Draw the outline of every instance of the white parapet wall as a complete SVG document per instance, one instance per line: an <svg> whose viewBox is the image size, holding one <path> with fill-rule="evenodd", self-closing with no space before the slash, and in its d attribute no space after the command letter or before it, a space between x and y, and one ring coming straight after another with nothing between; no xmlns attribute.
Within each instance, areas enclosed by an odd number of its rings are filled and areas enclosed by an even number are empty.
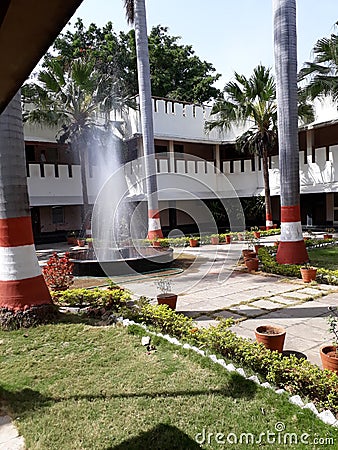
<svg viewBox="0 0 338 450"><path fill-rule="evenodd" d="M40 164L29 164L29 176L27 177L28 191L30 203L31 206L64 205L74 205L83 203L80 165L71 165L71 172L68 165L58 165L56 173L54 164L43 164L43 171Z"/></svg>

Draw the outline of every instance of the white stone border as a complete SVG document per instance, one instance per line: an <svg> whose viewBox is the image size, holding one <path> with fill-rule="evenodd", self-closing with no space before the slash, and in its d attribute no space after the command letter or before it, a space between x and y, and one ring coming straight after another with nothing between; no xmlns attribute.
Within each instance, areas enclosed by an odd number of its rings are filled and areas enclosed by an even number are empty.
<svg viewBox="0 0 338 450"><path fill-rule="evenodd" d="M191 350L202 356L207 357L216 364L219 364L229 372L236 372L241 376L248 380L252 381L261 387L268 388L279 394L288 394L289 398L289 402L303 409L310 409L314 414L317 417L324 423L338 428L338 422L331 410L324 410L319 412L313 402L308 403L304 403L299 395L290 396L284 389L279 389L266 382L261 383L257 375L247 376L243 368L236 368L232 363L228 364L222 359L218 359L215 354L207 355L205 351L198 348L187 343L183 344L176 338L172 337L167 334L157 333L149 330L145 324L136 322L132 320L120 318L116 319L125 327L132 325L136 325L144 329L148 333L162 338L175 345L180 346L184 349Z"/></svg>

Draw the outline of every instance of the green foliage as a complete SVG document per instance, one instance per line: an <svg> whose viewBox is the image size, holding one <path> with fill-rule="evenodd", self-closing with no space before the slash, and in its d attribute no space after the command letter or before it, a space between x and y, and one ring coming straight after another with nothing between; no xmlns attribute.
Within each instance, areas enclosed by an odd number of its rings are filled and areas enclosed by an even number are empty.
<svg viewBox="0 0 338 450"><path fill-rule="evenodd" d="M270 382L279 387L284 387L289 393L305 396L314 401L321 407L330 409L338 414L338 374L323 370L304 359L300 360L294 356L284 357L276 351L271 352L261 344L242 338L231 331L230 327L232 320L221 320L217 326L206 329L195 328L191 319L170 309L165 305L157 306L146 304L140 309L138 320L155 327L156 330L178 337L197 346L219 354L246 367L260 374Z"/></svg>
<svg viewBox="0 0 338 450"><path fill-rule="evenodd" d="M183 101L200 103L205 102L219 95L219 90L211 85L221 76L215 73L214 67L209 63L200 59L190 45L179 45L180 36L170 36L167 28L160 25L152 28L149 37L149 58L153 96L169 98ZM138 94L137 64L134 29L127 33L122 32L118 34L114 31L111 21L101 28L92 23L87 29L81 19L77 19L74 31L68 31L57 38L52 49L65 64L77 58L94 61L95 67L101 74L107 74L122 96L133 96ZM45 61L46 63L52 56L48 55Z"/></svg>
<svg viewBox="0 0 338 450"><path fill-rule="evenodd" d="M277 263L275 256L275 250L265 247L260 249L259 250L258 255L262 265L262 269L266 272L286 276L296 277L301 278L300 269L301 265L286 265ZM316 281L322 283L327 284L338 285L338 270L329 270L324 268L318 267L317 272ZM318 240L313 239L306 241L306 246L311 246L318 243Z"/></svg>
<svg viewBox="0 0 338 450"><path fill-rule="evenodd" d="M100 288L90 289L85 289L81 288L79 289L69 289L69 290L53 292L52 295L54 302L60 305L66 306L77 307L89 306L93 307L109 309L116 309L125 305L131 298L130 293L124 289L118 288L110 288L105 290Z"/></svg>

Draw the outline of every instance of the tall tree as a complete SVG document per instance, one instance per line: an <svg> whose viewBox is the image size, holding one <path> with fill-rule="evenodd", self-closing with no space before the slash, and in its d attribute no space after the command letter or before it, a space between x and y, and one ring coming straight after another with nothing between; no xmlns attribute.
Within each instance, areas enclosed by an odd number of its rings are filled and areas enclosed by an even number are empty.
<svg viewBox="0 0 338 450"><path fill-rule="evenodd" d="M313 49L314 58L313 62L306 62L301 70L299 74L299 80L307 82L303 90L310 98L323 97L329 95L331 95L336 102L338 101L338 35L333 33L332 32L330 38L322 38L318 40ZM338 24L336 21L336 27Z"/></svg>
<svg viewBox="0 0 338 450"><path fill-rule="evenodd" d="M211 63L201 60L195 53L192 46L179 44L180 37L169 35L168 28L159 25L152 28L148 37L149 47L149 58L152 92L153 96L169 98L184 101L202 103L217 97L221 92L213 86L219 77ZM45 59L51 58L56 54L65 60L70 60L78 58L92 58L95 62L95 66L98 70L110 74L120 86L120 90L130 95L138 95L136 46L135 41L135 33L133 29L126 33L122 32L118 34L114 31L111 21L101 28L92 23L87 29L79 18L73 30L65 33L56 40L53 47L53 53L49 53Z"/></svg>
<svg viewBox="0 0 338 450"><path fill-rule="evenodd" d="M62 143L68 142L80 156L83 203L82 219L88 221L90 210L88 195L86 171L88 167L89 156L88 151L95 141L103 137L109 125L109 113L113 110L122 110L128 103L128 99L123 98L114 89L114 83L108 75L102 74L95 70L93 61L81 59L70 61L66 64L61 60L55 57L49 59L44 68L39 74L36 82L26 84L23 88L23 97L25 102L34 106L33 110L28 108L25 114L25 120L32 122L59 127L57 140Z"/></svg>
<svg viewBox="0 0 338 450"><path fill-rule="evenodd" d="M20 97L19 91L4 111L0 116L0 264L1 268L0 277L0 327L15 327L32 324L39 321L45 321L54 310L49 292L38 264L34 245L31 220L28 200L27 181L25 162L24 143Z"/></svg>
<svg viewBox="0 0 338 450"><path fill-rule="evenodd" d="M279 142L279 153L281 196L281 237L277 255L277 261L282 264L301 264L309 260L303 237L300 214L300 196L299 163L297 103L297 47L296 24L296 0L273 0L274 40L275 67L276 71L277 103Z"/></svg>
<svg viewBox="0 0 338 450"><path fill-rule="evenodd" d="M242 125L251 124L251 126L248 130L238 137L236 144L239 151L248 151L262 158L263 172L265 195L266 226L268 229L273 226L269 179L269 166L268 161L269 155L276 145L277 139L277 115L275 82L269 68L259 65L254 70L252 75L249 79L242 75L235 73L235 81L228 82L224 89L224 98L218 100L212 109L211 114L217 116L217 118L206 123L207 129L219 128L227 130L234 124Z"/></svg>
<svg viewBox="0 0 338 450"><path fill-rule="evenodd" d="M155 239L163 236L161 227L158 200L155 157L152 103L149 58L147 28L146 19L145 0L124 0L127 18L129 22L134 24L135 32L139 89L140 109L143 147L145 159L145 170L148 206L148 239Z"/></svg>

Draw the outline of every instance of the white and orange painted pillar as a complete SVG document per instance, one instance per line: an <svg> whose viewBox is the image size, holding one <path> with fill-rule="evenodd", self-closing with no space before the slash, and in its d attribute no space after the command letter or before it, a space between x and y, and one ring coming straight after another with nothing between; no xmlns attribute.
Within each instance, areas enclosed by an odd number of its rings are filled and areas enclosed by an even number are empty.
<svg viewBox="0 0 338 450"><path fill-rule="evenodd" d="M6 308L13 311L25 310L32 306L52 304L50 294L43 277L38 262L34 246L32 228L28 199L23 130L22 121L20 92L18 92L4 111L0 116L0 308Z"/></svg>
<svg viewBox="0 0 338 450"><path fill-rule="evenodd" d="M50 294L45 282L38 263L33 240L31 221L31 216L26 217L4 218L0 218L0 307L15 311L21 310L25 310L32 306L44 305L52 303Z"/></svg>
<svg viewBox="0 0 338 450"><path fill-rule="evenodd" d="M149 240L155 240L153 239L163 238L163 234L161 228L160 217L160 213L158 209L154 210L149 209L148 212L148 236L147 236Z"/></svg>
<svg viewBox="0 0 338 450"><path fill-rule="evenodd" d="M272 214L266 214L266 230L272 229L273 227L273 223Z"/></svg>
<svg viewBox="0 0 338 450"><path fill-rule="evenodd" d="M281 235L276 258L277 262L281 264L303 264L309 260L303 236L300 215L300 205L293 206L281 206Z"/></svg>

